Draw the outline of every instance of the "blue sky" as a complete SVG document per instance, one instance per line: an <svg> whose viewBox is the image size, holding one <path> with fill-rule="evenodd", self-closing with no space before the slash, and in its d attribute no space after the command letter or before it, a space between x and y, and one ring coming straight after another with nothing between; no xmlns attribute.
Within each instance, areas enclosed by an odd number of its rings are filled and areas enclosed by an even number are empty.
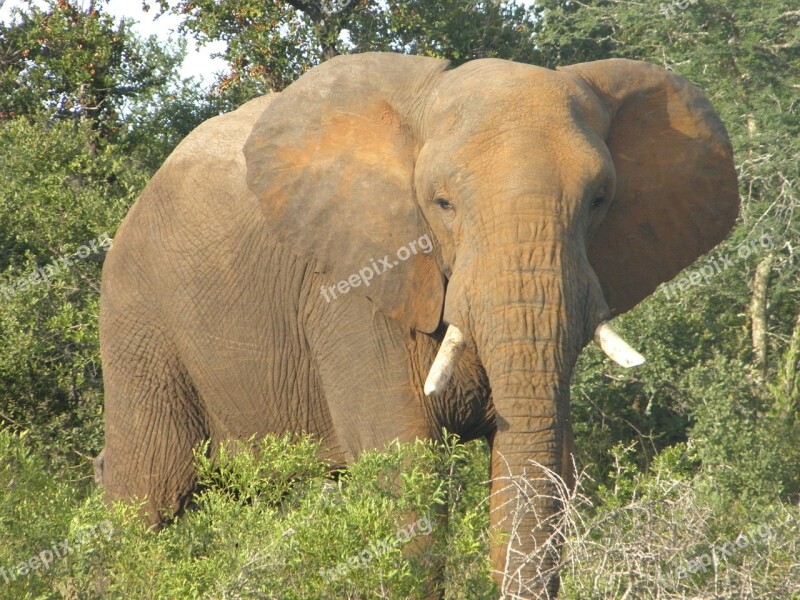
<svg viewBox="0 0 800 600"><path fill-rule="evenodd" d="M156 14L155 9L146 14L142 9L142 4L140 0L111 0L107 8L110 13L118 17L127 17L137 22L135 28L139 34L144 36L155 35L164 40L177 39L176 33L179 21L178 17L167 14L154 19ZM225 69L225 62L220 59L212 59L210 55L225 48L223 42L212 43L198 48L193 39L187 39L187 56L184 62L182 73L184 77L197 77L204 82L211 83L216 73ZM18 0L0 0L0 21L6 21L10 16L11 8L24 5ZM518 0L519 4L529 5L533 4L535 0ZM89 0L82 0L83 5L88 5Z"/></svg>

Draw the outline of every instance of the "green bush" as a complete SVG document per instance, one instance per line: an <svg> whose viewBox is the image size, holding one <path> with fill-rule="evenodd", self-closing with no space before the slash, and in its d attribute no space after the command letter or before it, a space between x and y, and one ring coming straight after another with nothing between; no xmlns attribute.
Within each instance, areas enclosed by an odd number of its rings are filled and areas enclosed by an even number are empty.
<svg viewBox="0 0 800 600"><path fill-rule="evenodd" d="M211 460L201 448L196 461L202 489L186 513L159 532L148 529L137 516L136 506L119 504L107 510L98 491L79 470L71 478L50 476L43 459L32 453L26 436L0 429L0 565L10 581L0 572L0 598L274 598L287 599L368 598L423 598L431 589L437 572L444 568L445 599L496 599L488 561L487 449L484 443L465 444L421 442L364 454L352 467L333 480L314 440L269 437L255 444L255 452L246 451L240 443L221 448ZM723 502L710 482L713 474L698 472L696 450L681 443L656 455L648 475L638 471L630 448L616 447L609 458L613 467L591 497L586 492L586 476L580 477L576 493L563 491L563 598L572 599L632 597L639 598L732 597L800 598L800 573L795 561L800 552L800 509L782 501L747 504L730 497ZM65 555L33 568L29 560L59 547L63 541L71 547ZM24 561L32 572L19 571Z"/></svg>
<svg viewBox="0 0 800 600"><path fill-rule="evenodd" d="M54 594L69 571L71 561L85 553L88 557L98 549L93 541L81 545L81 553L66 551L66 559L59 559L54 551L64 541L70 549L77 544L77 535L90 529L94 531L100 522L107 518L99 500L99 495L87 473L77 470L55 477L46 468L46 461L32 450L27 434L0 429L0 570L0 597L11 599L64 597ZM48 551L53 560L34 568L37 559L46 558Z"/></svg>
<svg viewBox="0 0 800 600"><path fill-rule="evenodd" d="M0 510L13 526L1 529L0 567L16 565L63 540L75 540L83 531L95 531L90 541L46 569L19 576L1 589L2 598L67 597L76 590L84 597L135 598L275 598L288 599L378 597L395 598L421 598L436 580L433 574L444 565L449 598L493 598L484 532L489 518L484 499L487 462L485 444L426 443L394 446L386 452L370 452L334 481L327 476L327 464L318 457L318 445L310 440L268 437L257 444L255 453L244 451L240 443L221 448L212 461L199 451L197 459L201 490L187 513L158 533L148 530L136 516L135 507L119 505L106 512L99 491L48 476L43 461L31 453L25 437L0 430L0 458L6 466L0 479Z"/></svg>
<svg viewBox="0 0 800 600"><path fill-rule="evenodd" d="M709 494L712 473L695 474L696 456L685 444L678 444L655 457L649 474L643 474L632 459L630 449L619 446L612 452L614 467L609 474L609 485L601 485L595 500L583 495L582 488L567 502L565 528L567 532L564 555L563 590L565 598L579 600L629 597L641 599L726 598L800 598L800 570L795 559L800 553L800 508L779 502L747 505L729 496L724 503L714 494Z"/></svg>
<svg viewBox="0 0 800 600"><path fill-rule="evenodd" d="M794 410L785 411L786 403L771 393L755 372L736 361L720 357L687 372L685 380L694 397L692 412L691 442L706 471L714 477L708 482L723 498L739 498L743 503L768 502L782 499L796 504L800 495L800 426Z"/></svg>
<svg viewBox="0 0 800 600"><path fill-rule="evenodd" d="M46 121L21 117L4 123L0 129L0 322L4 342L0 359L0 416L17 431L29 430L29 438L54 461L72 465L84 455L97 453L102 445L100 414L102 401L97 319L101 266L110 242L100 243L113 235L128 206L146 181L147 174L126 162L112 145L94 153L90 142L94 135L89 122Z"/></svg>

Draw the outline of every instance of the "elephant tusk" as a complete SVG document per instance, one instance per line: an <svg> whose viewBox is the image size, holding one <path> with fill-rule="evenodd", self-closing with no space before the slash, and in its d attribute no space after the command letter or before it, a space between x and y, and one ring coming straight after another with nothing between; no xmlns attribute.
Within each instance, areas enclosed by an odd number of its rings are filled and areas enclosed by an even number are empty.
<svg viewBox="0 0 800 600"><path fill-rule="evenodd" d="M466 343L463 334L456 326L451 324L448 328L428 375L424 387L424 393L428 396L443 391L450 379L458 362L466 347Z"/></svg>
<svg viewBox="0 0 800 600"><path fill-rule="evenodd" d="M628 368L640 365L644 363L645 359L640 353L635 350L617 333L609 323L604 321L599 324L595 331L594 338L594 342L600 347L607 357L623 367Z"/></svg>

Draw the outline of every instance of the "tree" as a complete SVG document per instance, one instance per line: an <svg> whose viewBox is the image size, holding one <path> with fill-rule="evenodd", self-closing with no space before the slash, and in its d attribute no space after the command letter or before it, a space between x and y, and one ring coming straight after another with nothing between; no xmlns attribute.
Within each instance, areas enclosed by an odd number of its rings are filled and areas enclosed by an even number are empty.
<svg viewBox="0 0 800 600"><path fill-rule="evenodd" d="M33 116L43 111L52 120L68 120L89 119L96 134L95 145L125 133L124 116L137 103L148 102L156 92L168 86L175 78L176 69L182 59L182 48L165 48L154 38L143 40L134 35L125 20L117 22L109 15L102 12L102 2L90 2L86 9L74 0L46 0L42 9L34 0L25 0L27 7L15 9L12 22L0 26L0 119L5 120L20 116Z"/></svg>
<svg viewBox="0 0 800 600"><path fill-rule="evenodd" d="M85 453L97 452L101 444L100 412L102 388L97 333L100 270L106 249L99 243L107 236L112 237L126 211L154 171L177 142L209 112L197 87L180 81L176 71L182 52L136 36L125 21L117 22L102 11L100 1L82 9L79 3L62 0L15 10L13 22L0 26L0 329L4 341L0 349L0 424L27 431L57 460L75 459L72 449Z"/></svg>
<svg viewBox="0 0 800 600"><path fill-rule="evenodd" d="M481 2L416 0L383 2L376 0L271 1L251 0L178 0L158 0L160 12L170 11L183 17L182 30L193 36L201 43L214 40L226 41L227 47L223 55L232 69L220 79L219 90L229 97L229 106L236 106L244 100L267 91L280 91L311 67L340 53L362 52L383 50L448 58L458 63L475 58L490 56L535 62L538 55L533 40L536 11L512 2Z"/></svg>
<svg viewBox="0 0 800 600"><path fill-rule="evenodd" d="M18 117L0 125L0 321L3 339L0 355L0 423L18 431L29 430L31 438L57 460L76 459L73 449L85 454L99 451L102 441L100 414L102 388L97 329L100 270L108 247L102 240L112 237L126 209L150 173L128 160L118 146L106 143L101 149L91 149L97 134L89 120L49 122L46 127L41 121Z"/></svg>

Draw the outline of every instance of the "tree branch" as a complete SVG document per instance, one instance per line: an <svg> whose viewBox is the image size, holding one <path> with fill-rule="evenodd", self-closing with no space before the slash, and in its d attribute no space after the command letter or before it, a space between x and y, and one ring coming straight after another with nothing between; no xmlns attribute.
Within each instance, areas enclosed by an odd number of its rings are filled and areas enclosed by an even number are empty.
<svg viewBox="0 0 800 600"><path fill-rule="evenodd" d="M322 10L320 3L314 1L296 0L286 0L287 4L300 11L305 13L315 22L320 22L325 20L325 16Z"/></svg>
<svg viewBox="0 0 800 600"><path fill-rule="evenodd" d="M770 254L759 263L753 282L753 295L751 303L752 340L757 366L763 375L766 371L767 362L768 293L769 281L774 256Z"/></svg>
<svg viewBox="0 0 800 600"><path fill-rule="evenodd" d="M359 4L359 0L299 0L286 0L287 4L309 16L314 24L321 47L323 62L330 59L339 54L336 44L343 27L348 21L350 16L356 9ZM324 10L323 3L327 3L327 7L335 9L331 11Z"/></svg>

